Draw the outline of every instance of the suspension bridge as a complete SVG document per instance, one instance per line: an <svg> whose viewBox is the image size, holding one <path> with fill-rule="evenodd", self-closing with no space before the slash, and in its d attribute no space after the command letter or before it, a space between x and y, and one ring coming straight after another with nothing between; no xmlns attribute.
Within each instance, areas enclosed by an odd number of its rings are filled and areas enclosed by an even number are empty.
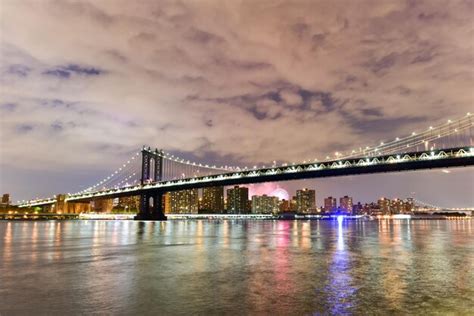
<svg viewBox="0 0 474 316"><path fill-rule="evenodd" d="M469 113L458 120L449 120L443 124L435 127L431 126L422 131L373 146L360 147L347 152L338 152L323 159L309 159L301 162L285 163L274 162L266 166L241 167L237 166L218 166L194 162L176 156L166 151L144 147L103 179L81 191L67 194L64 200L69 203L82 203L100 199L106 199L141 195L140 211L136 219L166 220L162 210L162 195L170 191L217 186L225 186L266 182L328 177L441 168L474 166L474 117ZM56 203L56 197L19 202L20 207L42 206Z"/></svg>

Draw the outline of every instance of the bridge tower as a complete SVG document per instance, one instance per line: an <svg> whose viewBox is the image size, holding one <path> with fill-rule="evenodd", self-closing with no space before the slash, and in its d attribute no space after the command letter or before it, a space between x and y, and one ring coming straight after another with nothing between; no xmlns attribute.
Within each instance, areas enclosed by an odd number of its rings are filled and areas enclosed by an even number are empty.
<svg viewBox="0 0 474 316"><path fill-rule="evenodd" d="M163 151L156 149L154 151L149 148L144 147L141 152L142 156L141 184L143 185L149 183L158 182L163 180ZM140 211L135 218L137 220L165 220L167 219L163 212L162 200L164 192L160 190L149 190L142 192L140 200Z"/></svg>
<svg viewBox="0 0 474 316"><path fill-rule="evenodd" d="M151 182L157 182L162 180L163 176L163 151L156 149L152 151L149 146L148 148L143 148L141 152L142 154L142 159L141 182L142 185Z"/></svg>

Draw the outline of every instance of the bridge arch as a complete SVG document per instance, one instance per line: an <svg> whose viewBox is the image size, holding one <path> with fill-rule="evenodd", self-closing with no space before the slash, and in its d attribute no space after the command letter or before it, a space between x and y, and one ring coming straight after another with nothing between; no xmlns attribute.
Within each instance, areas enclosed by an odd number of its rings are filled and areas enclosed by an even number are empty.
<svg viewBox="0 0 474 316"><path fill-rule="evenodd" d="M149 165L148 180L152 180L150 181L155 182L157 181L156 176L157 176L156 171L156 158L154 157L150 157L149 161Z"/></svg>
<svg viewBox="0 0 474 316"><path fill-rule="evenodd" d="M153 196L149 196L148 199L148 207L150 208L154 208L155 202L155 200Z"/></svg>

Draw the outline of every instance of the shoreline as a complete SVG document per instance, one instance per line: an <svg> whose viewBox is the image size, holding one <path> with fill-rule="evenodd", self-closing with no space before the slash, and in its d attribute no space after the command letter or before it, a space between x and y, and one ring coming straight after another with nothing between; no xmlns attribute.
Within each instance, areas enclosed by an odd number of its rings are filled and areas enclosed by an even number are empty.
<svg viewBox="0 0 474 316"><path fill-rule="evenodd" d="M409 214L381 215L374 216L364 215L313 215L309 214L303 215L293 214L289 215L255 214L166 214L169 221L184 220L269 220L304 221L361 221L390 220L470 220L474 218L470 215L455 214L451 215L442 214L415 214L417 215ZM81 214L0 214L0 221L44 221L75 220L80 221L87 220L124 220L128 221L133 220L136 214L110 214L85 213Z"/></svg>

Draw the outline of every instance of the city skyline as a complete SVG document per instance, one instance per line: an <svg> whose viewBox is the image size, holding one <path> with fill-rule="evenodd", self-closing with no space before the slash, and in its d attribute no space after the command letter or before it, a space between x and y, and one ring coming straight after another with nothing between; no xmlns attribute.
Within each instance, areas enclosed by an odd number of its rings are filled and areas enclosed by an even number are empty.
<svg viewBox="0 0 474 316"><path fill-rule="evenodd" d="M262 165L274 161L302 161L385 141L473 112L471 91L473 62L470 41L472 4L453 0L448 7L437 1L382 3L337 1L331 6L321 2L277 3L271 1L232 3L221 6L220 2L186 3L76 2L8 2L2 2L1 73L2 93L1 112L0 191L11 193L15 201L81 190L100 179L144 144L165 149L182 157L213 164ZM398 174L391 174L279 183L287 191L301 186L318 187L329 192L345 192L369 200L379 195L382 187L392 196L408 196L412 191L422 201L456 207L474 205L473 168Z"/></svg>
<svg viewBox="0 0 474 316"><path fill-rule="evenodd" d="M291 194L287 193L290 197L289 199L281 198L277 195L257 194L251 195L245 186L236 186L226 188L221 186L204 188L199 190L194 189L170 192L165 193L162 200L164 214L252 214L271 213L276 215L288 212L302 214L345 213L359 216L363 209L374 211L374 207L383 214L412 212L416 210L433 206L420 204L413 197L389 198L384 195L373 201L358 201L351 196L345 195L340 197L328 196L320 197L325 202L318 206L316 199L317 193L315 189L302 188ZM138 207L139 195L131 198L123 198L108 199L109 209L105 212L110 213L115 205L122 209L124 205L132 205L136 208L132 212ZM104 210L94 207L94 211L104 212ZM240 196L240 200L236 202L236 194Z"/></svg>

